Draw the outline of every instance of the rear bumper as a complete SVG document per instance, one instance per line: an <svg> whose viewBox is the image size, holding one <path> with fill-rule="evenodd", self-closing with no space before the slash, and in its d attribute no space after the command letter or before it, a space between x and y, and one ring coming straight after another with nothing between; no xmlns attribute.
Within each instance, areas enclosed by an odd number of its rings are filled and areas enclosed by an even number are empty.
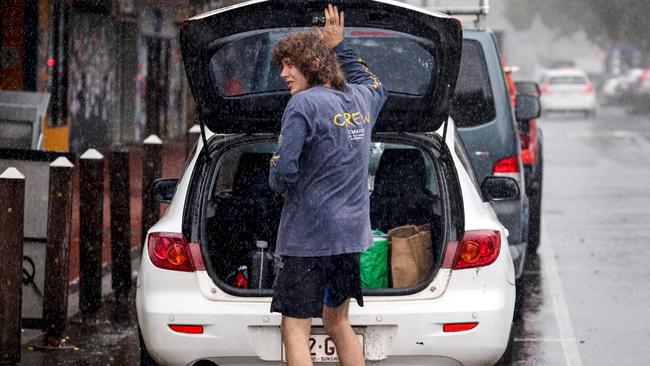
<svg viewBox="0 0 650 366"><path fill-rule="evenodd" d="M569 111L578 110L582 111L587 110L593 110L596 106L596 98L592 95L587 95L583 96L579 95L542 95L541 100L542 108L546 111Z"/></svg>
<svg viewBox="0 0 650 366"><path fill-rule="evenodd" d="M439 365L492 365L500 358L507 344L512 318L515 294L514 287L507 282L505 266L509 256L501 256L495 265L481 269L453 271L444 295L434 300L394 301L365 297L366 307L360 308L353 302L350 309L350 321L354 328L365 337L365 355L368 360L380 361L378 365L434 364ZM170 365L190 365L199 360L211 360L221 365L281 364L280 314L270 313L270 298L258 298L237 302L211 301L202 296L195 275L190 273L180 274L143 265L140 274L142 278L137 289L137 307L138 319L147 348L153 358ZM196 335L176 333L169 328L169 324L204 325L204 334ZM479 322L478 326L470 331L451 333L441 331L444 323ZM174 285L184 283L180 294ZM317 326L322 324L318 318L312 323Z"/></svg>

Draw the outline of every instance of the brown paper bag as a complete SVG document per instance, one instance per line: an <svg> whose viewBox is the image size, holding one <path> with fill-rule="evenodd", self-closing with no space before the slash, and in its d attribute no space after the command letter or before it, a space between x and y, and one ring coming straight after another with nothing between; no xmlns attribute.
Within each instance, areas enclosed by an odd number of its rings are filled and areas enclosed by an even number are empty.
<svg viewBox="0 0 650 366"><path fill-rule="evenodd" d="M391 248L391 271L392 283L394 288L402 288L416 285L430 275L433 267L433 253L431 239L431 225L416 226L412 225L405 225L392 229L388 232Z"/></svg>

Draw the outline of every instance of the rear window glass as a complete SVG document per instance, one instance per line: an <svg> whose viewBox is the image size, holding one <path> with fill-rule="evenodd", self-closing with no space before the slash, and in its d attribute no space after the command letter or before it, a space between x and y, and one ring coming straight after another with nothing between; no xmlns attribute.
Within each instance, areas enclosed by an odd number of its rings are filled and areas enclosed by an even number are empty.
<svg viewBox="0 0 650 366"><path fill-rule="evenodd" d="M348 28L346 32L346 44L368 63L371 69L380 79L389 92L411 95L424 95L428 91L434 71L434 57L429 50L433 47L428 41L397 32L364 28ZM210 65L212 77L221 95L233 96L286 90L286 86L280 76L280 66L272 64L271 55L273 46L283 37L297 29L275 29L277 30L248 32L236 36L213 54Z"/></svg>
<svg viewBox="0 0 650 366"><path fill-rule="evenodd" d="M550 85L585 85L585 81L583 77L579 76L558 76L554 77L550 77L548 83Z"/></svg>
<svg viewBox="0 0 650 366"><path fill-rule="evenodd" d="M455 91L451 104L450 115L453 119L458 127L474 127L488 122L494 119L496 114L495 110L493 93L483 51L479 42L471 40L463 40L461 63Z"/></svg>

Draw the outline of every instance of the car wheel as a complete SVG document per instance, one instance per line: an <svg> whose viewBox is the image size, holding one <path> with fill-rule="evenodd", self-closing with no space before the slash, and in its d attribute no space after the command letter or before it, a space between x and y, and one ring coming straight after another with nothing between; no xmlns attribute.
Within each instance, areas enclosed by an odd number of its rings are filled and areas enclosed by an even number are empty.
<svg viewBox="0 0 650 366"><path fill-rule="evenodd" d="M532 254L536 252L539 246L541 237L541 195L541 189L534 194L530 199L529 227L528 242L528 253Z"/></svg>
<svg viewBox="0 0 650 366"><path fill-rule="evenodd" d="M520 277L516 281L516 289L515 304L513 318L514 321L519 321L523 319L524 315L524 306L525 292L524 288L525 288L524 278L526 277L522 273Z"/></svg>
<svg viewBox="0 0 650 366"><path fill-rule="evenodd" d="M143 366L158 366L157 362L152 358L147 349L142 336L142 332L138 326L138 331L140 350L140 365Z"/></svg>
<svg viewBox="0 0 650 366"><path fill-rule="evenodd" d="M542 204L543 165L542 145L539 149L540 154L538 172L535 178L535 183L529 195L529 217L528 240L527 254L530 255L535 254L541 242L541 226Z"/></svg>

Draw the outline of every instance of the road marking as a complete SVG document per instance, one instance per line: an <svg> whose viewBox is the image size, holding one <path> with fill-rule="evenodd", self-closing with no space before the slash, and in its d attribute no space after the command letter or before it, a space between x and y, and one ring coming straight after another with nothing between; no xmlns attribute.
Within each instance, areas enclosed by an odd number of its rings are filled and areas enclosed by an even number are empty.
<svg viewBox="0 0 650 366"><path fill-rule="evenodd" d="M575 338L561 282L554 251L551 245L552 240L545 240L539 248L539 253L542 258L542 275L549 287L556 321L559 331L559 337L563 350L567 366L582 366L582 362L580 356L577 346L577 341ZM543 237L548 238L549 231L547 228L544 220L542 220Z"/></svg>
<svg viewBox="0 0 650 366"><path fill-rule="evenodd" d="M615 137L626 138L635 138L639 136L639 133L636 133L632 131L624 130L615 130L614 129L613 134Z"/></svg>

